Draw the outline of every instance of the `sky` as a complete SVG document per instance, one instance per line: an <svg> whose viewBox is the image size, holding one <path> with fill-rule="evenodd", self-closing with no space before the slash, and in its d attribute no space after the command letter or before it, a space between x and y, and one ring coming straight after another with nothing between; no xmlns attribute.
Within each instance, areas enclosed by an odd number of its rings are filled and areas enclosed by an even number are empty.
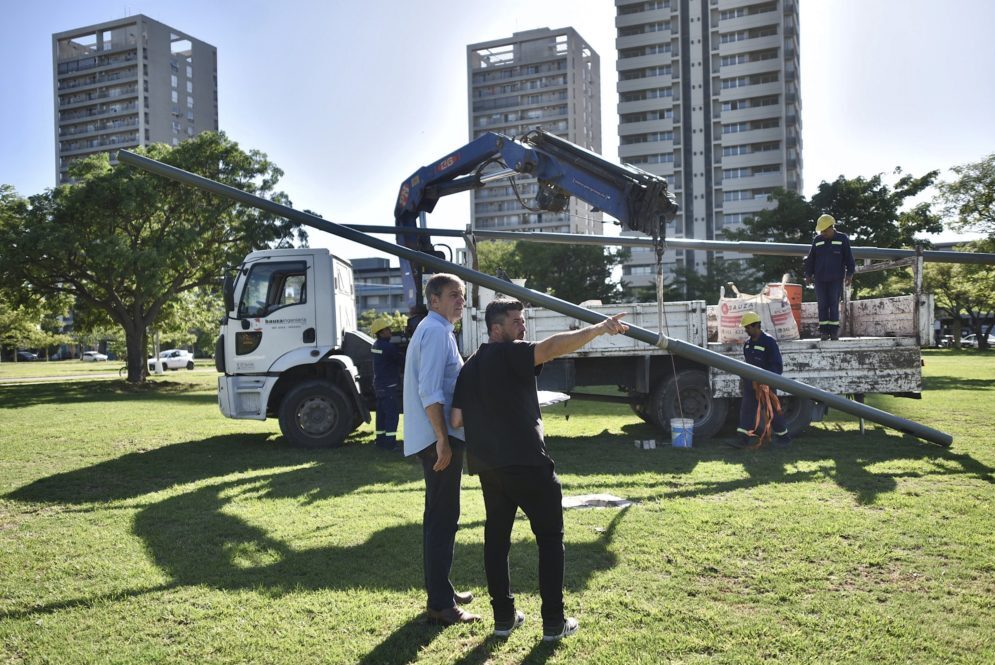
<svg viewBox="0 0 995 665"><path fill-rule="evenodd" d="M281 0L149 0L136 4L98 0L4 0L0 32L0 61L7 63L7 80L0 112L0 183L12 185L24 197L55 185L51 34L141 13L218 47L219 127L244 148L261 150L286 173L278 185L298 209L310 209L337 223L391 225L394 202L401 181L419 168L468 142L466 46L536 28L574 27L601 57L603 154L617 161L617 135L614 8L613 0L506 0L496 3L443 0ZM995 19L995 1L972 0L800 0L800 41L804 194L811 197L821 181L892 173L897 166L916 176L937 168L950 178L949 167L979 160L995 151L995 42L990 35ZM469 220L469 196L464 194L443 198L428 221L432 227L464 228ZM310 241L350 259L377 254L370 249L313 231Z"/></svg>

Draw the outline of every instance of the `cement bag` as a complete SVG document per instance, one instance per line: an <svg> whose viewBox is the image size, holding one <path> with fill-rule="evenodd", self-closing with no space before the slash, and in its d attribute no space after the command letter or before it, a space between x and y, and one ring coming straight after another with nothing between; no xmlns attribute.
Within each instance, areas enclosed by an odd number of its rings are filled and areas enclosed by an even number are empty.
<svg viewBox="0 0 995 665"><path fill-rule="evenodd" d="M753 310L761 317L763 330L779 341L798 339L799 333L785 289L774 290L780 297L771 297L771 288L766 286L760 294L752 295L740 293L734 284L729 283L733 295L727 296L724 287L720 288L720 296L718 308L718 343L744 343L748 336L740 323L743 313Z"/></svg>

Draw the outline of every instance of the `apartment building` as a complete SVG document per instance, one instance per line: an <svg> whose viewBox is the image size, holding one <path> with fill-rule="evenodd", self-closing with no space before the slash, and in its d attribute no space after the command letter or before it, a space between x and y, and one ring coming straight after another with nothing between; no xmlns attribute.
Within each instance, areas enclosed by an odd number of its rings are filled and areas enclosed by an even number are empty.
<svg viewBox="0 0 995 665"><path fill-rule="evenodd" d="M395 312L407 313L407 307L404 300L404 290L402 285L401 268L391 267L389 259L373 257L351 259L355 289L356 312L360 314L371 309L381 313L391 314Z"/></svg>
<svg viewBox="0 0 995 665"><path fill-rule="evenodd" d="M802 192L801 104L799 75L798 0L615 0L618 61L619 159L666 178L683 211L667 229L667 237L721 239L725 230L738 228L753 213L773 206L768 197L776 187ZM632 286L651 286L656 272L654 251L635 249L622 277ZM707 252L667 250L663 259L667 273L681 266L692 266L701 274L709 268ZM715 253L715 259L745 258L741 255Z"/></svg>
<svg viewBox="0 0 995 665"><path fill-rule="evenodd" d="M488 131L517 137L538 126L590 150L601 152L600 66L598 55L572 27L553 30L545 28L515 33L509 38L473 44L467 46L469 130L471 141ZM471 194L471 221L473 229L522 230L601 234L602 213L592 213L588 205L571 198L568 209L560 213L534 212L522 206L534 202L537 186L534 178L518 177L514 181L501 180Z"/></svg>
<svg viewBox="0 0 995 665"><path fill-rule="evenodd" d="M73 161L96 153L109 152L115 164L116 151L159 142L174 145L201 132L218 130L217 55L215 47L141 14L58 33L52 36L55 115L56 183L68 182L67 169Z"/></svg>

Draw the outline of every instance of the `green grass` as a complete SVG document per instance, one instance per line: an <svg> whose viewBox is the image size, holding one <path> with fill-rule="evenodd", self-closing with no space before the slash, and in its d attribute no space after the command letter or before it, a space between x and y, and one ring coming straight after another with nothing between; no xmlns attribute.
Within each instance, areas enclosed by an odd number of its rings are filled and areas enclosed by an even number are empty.
<svg viewBox="0 0 995 665"><path fill-rule="evenodd" d="M947 450L871 425L862 437L855 419L834 414L784 451L735 451L715 442L697 442L692 450L636 450L631 442L654 434L623 406L577 402L548 410L547 439L567 494L608 492L635 500L630 509L571 510L566 515L567 609L581 620L581 632L558 645L541 644L535 546L526 521L518 520L511 558L513 584L529 621L506 642L489 637L491 623L442 630L422 624L421 541L422 480L419 467L375 450L368 425L336 451L306 451L285 447L274 422L228 421L218 413L210 372L172 372L138 389L109 378L0 386L0 663L235 663L518 663L800 662L979 663L995 661L995 353L927 351L927 391L920 401L875 396L870 403L953 434L954 446ZM483 508L476 477L466 477L453 580L479 597L470 608L489 615L482 568Z"/></svg>

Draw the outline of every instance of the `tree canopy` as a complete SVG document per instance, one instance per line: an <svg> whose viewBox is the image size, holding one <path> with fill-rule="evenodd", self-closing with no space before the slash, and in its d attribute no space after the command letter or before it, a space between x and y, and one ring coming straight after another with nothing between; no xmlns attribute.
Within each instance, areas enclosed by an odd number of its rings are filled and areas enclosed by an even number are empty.
<svg viewBox="0 0 995 665"><path fill-rule="evenodd" d="M0 284L21 303L51 295L65 294L74 298L78 322L110 320L125 329L130 381L141 381L145 374L146 330L178 294L217 283L225 266L238 263L249 251L276 244L287 245L296 237L306 240L293 222L124 165L110 166L105 154L79 161L70 173L77 181L21 200L9 187L0 192ZM287 203L286 197L273 191L282 173L261 151L244 151L222 133L203 133L172 148L159 143L141 151L150 157L252 193Z"/></svg>
<svg viewBox="0 0 995 665"><path fill-rule="evenodd" d="M943 228L940 218L932 212L929 203L920 203L907 210L903 209L910 200L921 194L936 181L939 171L932 171L918 177L895 170L898 180L891 186L884 182L882 174L867 178L860 176L848 179L842 175L832 182L821 182L817 191L808 201L798 194L781 190L774 191L773 199L777 205L771 209L759 212L745 221L741 229L726 232L726 237L735 240L765 241L809 244L814 236L814 220L819 214L829 213L837 220L837 228L848 235L853 245L893 248L912 247L917 242L915 235L921 233L939 233ZM761 282L780 281L782 274L791 272L799 279L803 273L803 257L781 257L757 256L749 260L749 266L759 274ZM855 288L868 289L878 288L887 278L887 274L871 273L859 277L854 283Z"/></svg>
<svg viewBox="0 0 995 665"><path fill-rule="evenodd" d="M500 276L502 272L511 278L523 278L527 280L526 287L537 291L549 293L564 300L574 303L595 299L610 302L617 301L621 295L621 285L612 280L612 271L621 264L628 252L588 245L547 244L523 241L512 242L496 241L485 241L476 245L479 270L488 274Z"/></svg>
<svg viewBox="0 0 995 665"><path fill-rule="evenodd" d="M953 167L952 170L957 177L951 181L938 183L938 201L942 206L945 215L954 229L964 231L973 231L984 233L989 239L995 239L995 152L978 162Z"/></svg>

